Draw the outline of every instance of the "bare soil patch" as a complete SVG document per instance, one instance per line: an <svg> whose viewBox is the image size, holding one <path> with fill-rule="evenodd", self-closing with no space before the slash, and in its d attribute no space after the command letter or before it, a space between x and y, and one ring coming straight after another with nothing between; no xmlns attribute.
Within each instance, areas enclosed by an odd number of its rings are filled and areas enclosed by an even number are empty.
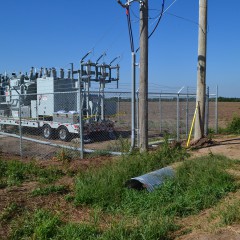
<svg viewBox="0 0 240 240"><path fill-rule="evenodd" d="M228 136L220 135L213 139L215 140L204 141L204 143L199 145L198 143L194 146L194 144L193 143L193 147L197 146L192 152L193 157L197 157L209 154L218 154L226 156L229 158L234 159L240 159L240 136Z"/></svg>

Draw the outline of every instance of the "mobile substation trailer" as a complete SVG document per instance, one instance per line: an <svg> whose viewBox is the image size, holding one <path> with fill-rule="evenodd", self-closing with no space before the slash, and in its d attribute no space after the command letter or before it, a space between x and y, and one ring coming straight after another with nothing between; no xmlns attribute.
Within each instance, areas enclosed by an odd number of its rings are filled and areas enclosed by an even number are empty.
<svg viewBox="0 0 240 240"><path fill-rule="evenodd" d="M119 65L113 66L104 63L102 64L81 61L80 70L74 70L72 64L66 75L64 69L60 69L59 74L55 68L48 69L43 67L37 71L35 68L31 68L30 72L25 74L20 73L4 74L0 74L0 130L3 131L9 126L20 126L27 129L38 129L45 139L57 138L63 141L68 141L75 137L79 137L80 127L79 120L81 116L83 136L89 136L93 133L98 133L105 132L109 134L109 137L113 138L114 126L114 122L105 117L116 114L116 103L110 99L106 101L104 93L105 84L116 81L118 86L119 74ZM99 83L99 90L95 92L90 91L92 81Z"/></svg>

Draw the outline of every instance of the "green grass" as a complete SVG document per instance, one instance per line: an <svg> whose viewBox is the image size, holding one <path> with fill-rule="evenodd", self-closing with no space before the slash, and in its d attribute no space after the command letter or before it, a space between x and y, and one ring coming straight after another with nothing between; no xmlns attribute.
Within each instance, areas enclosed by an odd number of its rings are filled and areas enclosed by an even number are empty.
<svg viewBox="0 0 240 240"><path fill-rule="evenodd" d="M25 239L34 239L43 240L52 239L56 240L69 239L67 240L76 239L92 240L97 238L99 232L94 226L87 224L75 224L65 223L61 220L59 216L53 214L48 211L42 210L37 210L32 214L26 213L24 218L23 218L22 222L17 221L12 226L10 239L14 240Z"/></svg>
<svg viewBox="0 0 240 240"><path fill-rule="evenodd" d="M184 162L182 166L177 170L176 177L165 182L164 185L150 194L146 192L139 192L126 190L122 201L118 208L119 209L124 212L128 212L128 214L139 214L144 211L154 209L155 206L159 206L154 210L158 210L167 216L172 215L181 217L197 213L203 209L211 207L220 199L225 196L228 192L236 190L238 186L235 183L235 179L224 170L232 164L225 157L217 156L205 157L190 161Z"/></svg>
<svg viewBox="0 0 240 240"><path fill-rule="evenodd" d="M231 122L227 125L227 129L226 129L228 133L239 134L240 132L240 117L236 116L234 116Z"/></svg>
<svg viewBox="0 0 240 240"><path fill-rule="evenodd" d="M21 208L19 205L13 202L14 203L11 203L3 209L3 210L0 215L0 223L3 222L7 222L14 218L19 212L21 212L22 209Z"/></svg>
<svg viewBox="0 0 240 240"><path fill-rule="evenodd" d="M129 152L131 144L129 140L130 139L125 138L120 135L116 141L113 142L115 143L110 143L107 147L107 151L120 152Z"/></svg>
<svg viewBox="0 0 240 240"><path fill-rule="evenodd" d="M85 157L89 159L103 156L107 157L109 157L112 155L108 152L110 151L104 150L97 150L93 152L86 155L87 156Z"/></svg>
<svg viewBox="0 0 240 240"><path fill-rule="evenodd" d="M76 193L75 202L77 205L82 204L96 204L104 208L120 203L122 198L125 191L124 185L126 181L133 177L135 177L143 174L166 166L171 163L179 161L187 157L186 151L180 147L171 148L166 141L161 149L153 153L137 154L132 155L128 156L124 156L117 161L104 166L98 169L92 168L86 171L80 173L76 180Z"/></svg>
<svg viewBox="0 0 240 240"><path fill-rule="evenodd" d="M58 227L60 223L59 217L52 214L46 211L42 210L38 210L32 215L29 213L26 214L25 217L22 222L18 221L14 223L12 227L10 239L16 240L21 239L27 239L28 236L31 239L50 239L54 236L55 236L58 230Z"/></svg>
<svg viewBox="0 0 240 240"><path fill-rule="evenodd" d="M168 239L171 232L177 228L174 219L177 217L183 217L198 213L202 210L211 207L230 192L235 191L238 187L234 179L226 170L233 166L234 162L224 157L213 155L204 157L189 161L185 161L177 170L175 178L167 180L162 186L151 193L144 191L137 191L124 188L124 182L131 177L139 175L158 168L163 167L173 162L175 158L174 153L170 153L171 150L164 149L160 152L148 155L131 156L109 166L105 166L100 170L90 170L85 174L81 174L77 180L76 185L76 193L75 204L89 205L102 208L106 212L122 216L124 220L116 223L112 226L112 230L104 232L104 236L110 236L105 239L124 239L128 236L131 236L127 239ZM178 153L179 158L183 155Z"/></svg>
<svg viewBox="0 0 240 240"><path fill-rule="evenodd" d="M167 240L175 238L172 233L181 227L176 224L176 218L179 219L186 216L197 214L204 209L209 208L215 205L230 192L234 192L239 186L233 176L229 174L227 170L239 166L239 162L231 160L225 157L212 154L207 156L191 160L185 161L177 168L175 177L171 179L167 179L164 184L152 192L131 190L125 187L125 182L132 177L138 176L154 170L159 169L186 158L188 154L180 146L170 147L166 140L162 147L157 151L150 153L126 155L119 159L98 168L90 168L86 171L80 172L75 181L75 193L68 196L74 204L81 207L86 206L90 211L88 221L80 224L74 224L63 221L60 216L44 210L38 210L33 213L27 213L24 219L20 218L14 223L12 222L11 239L84 239L88 240L96 239L105 240L120 239L140 240L146 239L148 240L157 239ZM222 218L225 223L237 222L239 218L234 209L228 209L222 213ZM48 194L60 191L59 186L48 186L34 191L33 194L40 195ZM9 167L5 161L0 167L4 171L0 173L2 179L6 178ZM25 179L25 171L22 177ZM46 173L40 175L42 177Z"/></svg>
<svg viewBox="0 0 240 240"><path fill-rule="evenodd" d="M90 224L64 224L58 233L53 239L60 240L64 239L68 239L71 240L76 239L93 240L98 238L100 231L94 226Z"/></svg>
<svg viewBox="0 0 240 240"><path fill-rule="evenodd" d="M156 219L148 218L144 220L145 226L144 228L142 225L137 226L133 224L126 227L125 222L121 221L118 223L111 224L107 229L103 230L95 225L96 224L86 223L76 224L63 222L59 216L53 214L48 211L42 210L37 210L34 214L26 213L24 218L21 223L20 221L14 223L11 229L11 235L9 239L15 240L24 239L33 239L44 240L49 239L56 240L69 239L67 240L76 239L92 240L97 239L101 240L124 239L170 239L167 235L168 232L176 229L175 227L169 219L165 218L164 219L160 218L156 221ZM156 229L159 231L156 234ZM138 231L135 231L137 227Z"/></svg>
<svg viewBox="0 0 240 240"><path fill-rule="evenodd" d="M218 215L219 215L221 220L219 221L224 225L230 225L234 223L240 223L240 204L239 200L236 201L230 204L227 204L224 209L222 209L220 210Z"/></svg>
<svg viewBox="0 0 240 240"><path fill-rule="evenodd" d="M102 198L97 201L91 197L91 201L85 197L82 200L81 204L88 204L92 210L89 222L80 224L74 224L62 221L60 217L45 211L39 210L32 215L26 216L22 224L16 224L16 228L12 229L12 239L98 239L102 240L121 239L139 240L144 239L174 239L172 233L180 227L176 225L175 219L198 213L202 210L216 205L220 199L227 195L229 191L234 191L239 187L233 177L227 173L227 169L235 167L239 162L233 161L221 156L212 155L192 160L186 161L177 169L175 178L167 180L161 187L150 193L146 191L138 191L127 189L121 185L120 190L113 192L108 204L104 196L105 191L111 185L106 185ZM224 210L221 215L223 220L226 224L239 221L239 215L235 205ZM93 188L100 198L99 191L93 181ZM100 177L105 178L110 176L105 173ZM111 216L111 220L107 221L105 220L107 216ZM141 172L144 167L139 165ZM117 162L113 165L120 167ZM106 178L105 183L110 180ZM153 163L149 163L152 168ZM103 166L103 170L107 166ZM101 226L104 222L104 227ZM123 173L129 173L128 171Z"/></svg>
<svg viewBox="0 0 240 240"><path fill-rule="evenodd" d="M231 123L230 121L225 128L219 128L219 133L226 134L240 134L240 117L238 116L233 116L232 121L231 119Z"/></svg>
<svg viewBox="0 0 240 240"><path fill-rule="evenodd" d="M41 196L53 194L53 193L58 194L64 194L68 192L69 192L69 190L67 186L61 185L56 186L54 185L49 185L51 186L44 187L40 187L35 189L31 192L31 196Z"/></svg>
<svg viewBox="0 0 240 240"><path fill-rule="evenodd" d="M57 160L62 162L64 163L68 163L74 159L74 156L75 158L77 154L75 153L77 152L69 149L61 148L56 154L56 158Z"/></svg>
<svg viewBox="0 0 240 240"><path fill-rule="evenodd" d="M3 188L9 186L18 185L25 181L34 180L36 180L43 183L49 183L54 181L64 174L59 170L52 168L48 168L44 169L40 167L33 163L25 163L18 161L14 160L8 161L0 160L0 188Z"/></svg>

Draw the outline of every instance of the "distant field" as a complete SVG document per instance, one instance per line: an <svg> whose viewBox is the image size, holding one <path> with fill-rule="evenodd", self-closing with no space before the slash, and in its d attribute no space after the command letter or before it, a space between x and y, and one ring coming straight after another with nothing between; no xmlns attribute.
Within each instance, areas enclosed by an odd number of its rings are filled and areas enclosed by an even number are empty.
<svg viewBox="0 0 240 240"><path fill-rule="evenodd" d="M220 127L225 127L228 122L231 121L232 117L236 115L236 116L240 116L240 102L219 102L218 105L218 114L219 122L218 122Z"/></svg>
<svg viewBox="0 0 240 240"><path fill-rule="evenodd" d="M149 111L148 115L149 121L149 130L159 131L160 127L160 122L162 122L163 128L167 126L168 128L172 129L176 128L177 112L177 101L162 101L161 103L157 102L149 102ZM240 102L218 102L218 127L225 127L227 123L231 120L234 115L240 115ZM117 128L121 128L130 129L131 123L131 102L120 102L118 108L120 114L115 117L116 124ZM179 116L181 122L180 125L183 129L186 127L187 106L187 102L180 102L179 107L180 111ZM209 102L209 127L214 129L215 125L216 117L215 102ZM188 103L188 129L190 125L193 117L196 102L192 101Z"/></svg>

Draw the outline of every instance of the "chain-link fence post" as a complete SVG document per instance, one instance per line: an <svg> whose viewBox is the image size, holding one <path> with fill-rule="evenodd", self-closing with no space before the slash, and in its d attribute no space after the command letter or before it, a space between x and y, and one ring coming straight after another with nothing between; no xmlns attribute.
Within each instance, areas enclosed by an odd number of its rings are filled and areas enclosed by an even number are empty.
<svg viewBox="0 0 240 240"><path fill-rule="evenodd" d="M177 95L177 141L181 140L180 139L179 126L180 122L179 124L180 119L180 115L179 104L179 92Z"/></svg>
<svg viewBox="0 0 240 240"><path fill-rule="evenodd" d="M102 121L105 120L105 102L104 104L105 100L104 91L105 85L104 81L106 80L101 79L100 82L100 87L101 103L101 119Z"/></svg>
<svg viewBox="0 0 240 240"><path fill-rule="evenodd" d="M82 68L79 72L78 77L78 92L79 98L78 96L78 101L77 105L78 103L79 117L79 134L80 150L80 157L82 160L84 156L83 152L84 154L84 145L83 130L82 113L82 93L81 89L82 77Z"/></svg>
<svg viewBox="0 0 240 240"><path fill-rule="evenodd" d="M139 147L139 90L137 90L136 93L136 125L137 139L137 147Z"/></svg>
<svg viewBox="0 0 240 240"><path fill-rule="evenodd" d="M218 131L218 86L216 86L216 90L215 101L215 132L217 135Z"/></svg>
<svg viewBox="0 0 240 240"><path fill-rule="evenodd" d="M118 122L120 122L120 101L121 97L120 99L121 92L118 96L118 103L117 107L118 117Z"/></svg>
<svg viewBox="0 0 240 240"><path fill-rule="evenodd" d="M188 125L189 121L189 96L188 91L189 91L187 86L186 104L186 139L188 137L188 133L189 129L188 131L189 127Z"/></svg>
<svg viewBox="0 0 240 240"><path fill-rule="evenodd" d="M205 105L206 103L205 110L206 108L205 113L205 120L204 135L206 136L208 135L209 115L209 87L207 87L206 98Z"/></svg>
<svg viewBox="0 0 240 240"><path fill-rule="evenodd" d="M20 140L19 144L20 146L19 145L20 149L20 154L21 158L23 155L22 149L23 150L22 146L23 148L22 143L22 110L21 106L22 102L21 92L21 88L20 86L19 99L19 114L18 112L19 118L19 136Z"/></svg>
<svg viewBox="0 0 240 240"><path fill-rule="evenodd" d="M159 118L160 122L159 121L160 128L160 135L162 132L162 107L161 94L159 96L159 110L160 120Z"/></svg>

